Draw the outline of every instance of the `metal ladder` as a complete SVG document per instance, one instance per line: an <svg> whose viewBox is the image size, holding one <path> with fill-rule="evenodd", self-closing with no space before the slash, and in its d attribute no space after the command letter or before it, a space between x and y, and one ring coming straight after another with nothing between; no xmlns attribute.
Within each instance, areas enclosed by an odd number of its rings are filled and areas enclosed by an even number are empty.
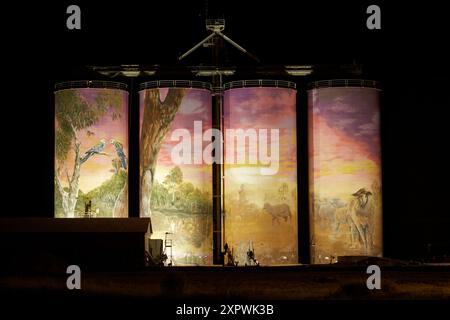
<svg viewBox="0 0 450 320"><path fill-rule="evenodd" d="M173 259L172 248L173 244L172 239L171 239L167 236L172 234L168 232L166 232L165 235L164 248L164 252L169 259L168 266L172 266L173 264ZM168 249L170 249L170 253L169 255Z"/></svg>

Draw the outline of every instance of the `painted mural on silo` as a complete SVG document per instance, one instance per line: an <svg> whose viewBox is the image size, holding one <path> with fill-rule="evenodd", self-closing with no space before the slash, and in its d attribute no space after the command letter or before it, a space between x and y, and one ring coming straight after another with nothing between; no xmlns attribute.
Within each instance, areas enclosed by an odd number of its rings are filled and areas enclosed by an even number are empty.
<svg viewBox="0 0 450 320"><path fill-rule="evenodd" d="M211 91L204 85L181 87L175 87L175 80L172 87L166 87L157 82L144 83L141 87L140 100L140 217L151 217L153 233L151 238L168 240L172 247L167 249L168 263L175 265L212 265L212 165L203 161L203 151L212 140L203 135L212 125Z"/></svg>
<svg viewBox="0 0 450 320"><path fill-rule="evenodd" d="M238 87L234 85L232 89L226 90L224 94L225 160L224 180L225 206L225 242L232 253L235 264L242 265L253 265L256 261L261 265L273 265L298 263L297 189L296 118L296 90L292 88L274 87Z"/></svg>
<svg viewBox="0 0 450 320"><path fill-rule="evenodd" d="M128 217L128 92L124 90L126 86L118 83L89 81L84 84L80 81L68 83L63 83L56 86L55 99L55 217L73 218L78 217Z"/></svg>
<svg viewBox="0 0 450 320"><path fill-rule="evenodd" d="M381 174L380 122L379 107L379 90L374 88L354 87L324 87L310 90L308 95L309 105L309 169L311 257L313 263L330 263L336 261L338 256L356 256L361 255L382 256L382 219Z"/></svg>

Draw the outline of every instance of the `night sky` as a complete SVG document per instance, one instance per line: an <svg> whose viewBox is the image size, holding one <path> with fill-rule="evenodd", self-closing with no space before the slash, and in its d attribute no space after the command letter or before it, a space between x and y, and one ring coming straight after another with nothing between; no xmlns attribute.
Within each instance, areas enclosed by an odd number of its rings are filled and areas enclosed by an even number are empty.
<svg viewBox="0 0 450 320"><path fill-rule="evenodd" d="M225 17L227 23L225 34L261 59L260 65L309 64L319 65L325 70L310 77L285 79L297 81L299 106L306 105L307 82L329 78L354 77L339 66L355 63L363 64L363 74L355 77L379 80L382 86L381 135L383 178L385 256L403 258L422 258L429 242L436 248L450 247L450 219L447 201L449 175L447 154L448 142L449 75L448 18L444 3L436 1L423 4L364 1L297 2L295 9L290 1L265 2L252 1L221 1L219 6L210 1L207 12L209 17ZM136 64L176 66L178 56L207 35L204 25L206 0L175 3L168 1L128 1L123 3L77 1L14 3L2 5L2 116L3 168L11 177L3 185L4 202L0 216L34 216L53 217L54 119L53 85L59 81L98 77L86 69L86 65ZM130 163L138 164L137 155L138 120L137 87L138 79L134 84L130 112ZM306 111L306 107L297 113L299 163L307 161ZM79 2L82 10L82 31L68 31L65 25L67 5ZM365 25L367 5L378 3L382 11L382 30L368 30ZM227 45L222 55L225 64L246 67L257 63ZM201 48L179 65L209 64L211 59L210 49ZM307 182L307 170L299 166L300 185ZM116 79L133 84L127 79ZM300 195L300 201L308 198ZM333 71L327 72L329 65Z"/></svg>

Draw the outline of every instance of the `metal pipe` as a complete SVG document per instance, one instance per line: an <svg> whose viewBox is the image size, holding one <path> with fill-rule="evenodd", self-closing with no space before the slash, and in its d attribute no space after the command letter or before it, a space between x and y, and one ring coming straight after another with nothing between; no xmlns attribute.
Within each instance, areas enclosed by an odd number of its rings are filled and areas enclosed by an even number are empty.
<svg viewBox="0 0 450 320"><path fill-rule="evenodd" d="M208 41L215 36L215 33L211 33L211 34L207 36L204 40L201 41L178 58L178 60L181 60L197 49L206 42Z"/></svg>

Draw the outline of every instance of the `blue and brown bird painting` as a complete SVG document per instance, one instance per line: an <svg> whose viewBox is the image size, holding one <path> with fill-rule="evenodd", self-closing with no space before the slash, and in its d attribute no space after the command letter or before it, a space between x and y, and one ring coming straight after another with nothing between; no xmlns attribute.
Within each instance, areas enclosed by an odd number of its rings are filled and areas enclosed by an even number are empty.
<svg viewBox="0 0 450 320"><path fill-rule="evenodd" d="M101 138L100 142L85 152L85 153L81 158L81 164L82 164L88 160L93 155L102 153L105 147L105 140Z"/></svg>
<svg viewBox="0 0 450 320"><path fill-rule="evenodd" d="M126 170L127 168L126 158L125 154L123 150L123 145L118 141L114 139L111 139L110 142L113 146L114 145L118 158L120 159L121 167Z"/></svg>

